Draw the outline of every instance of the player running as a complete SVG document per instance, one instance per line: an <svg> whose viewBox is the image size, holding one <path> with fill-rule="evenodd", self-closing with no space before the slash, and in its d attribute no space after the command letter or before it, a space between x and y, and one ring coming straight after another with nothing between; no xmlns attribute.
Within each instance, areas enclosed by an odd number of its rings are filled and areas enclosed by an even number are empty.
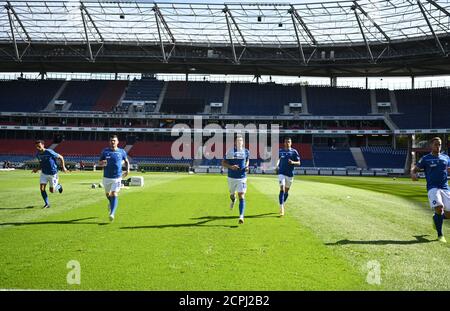
<svg viewBox="0 0 450 311"><path fill-rule="evenodd" d="M294 167L301 165L299 153L296 149L291 148L292 144L292 140L289 136L284 139L284 148L279 150L279 158L277 162L276 169L278 173L280 189L279 196L280 216L284 216L285 210L285 203L288 198L288 193L293 181L294 177Z"/></svg>
<svg viewBox="0 0 450 311"><path fill-rule="evenodd" d="M238 192L239 202L239 224L244 224L245 195L247 188L247 178L246 174L249 166L249 150L244 147L244 141L242 136L237 135L235 142L235 147L227 152L224 160L222 160L222 166L228 169L228 183L231 202L230 209L233 209L236 198L235 193Z"/></svg>
<svg viewBox="0 0 450 311"><path fill-rule="evenodd" d="M106 196L109 201L108 208L110 221L114 220L115 215L118 205L118 194L120 190L122 178L125 178L129 174L130 168L129 159L128 161L127 155L124 149L118 147L119 141L117 135L112 135L110 138L110 147L104 149L101 154L99 161L99 165L104 167L103 180L103 184ZM122 174L122 168L124 162L126 165L126 170Z"/></svg>
<svg viewBox="0 0 450 311"><path fill-rule="evenodd" d="M36 140L35 143L36 148L38 151L36 157L39 162L39 167L32 170L33 174L41 170L40 179L40 192L45 204L42 208L50 208L48 197L46 190L46 185L49 184L49 189L52 194L56 189L59 193L63 193L63 187L59 184L58 175L58 171L57 160L59 159L61 163L61 167L63 172L67 172L63 156L50 149L45 148L43 140Z"/></svg>
<svg viewBox="0 0 450 311"><path fill-rule="evenodd" d="M431 138L431 152L420 159L415 167L411 171L411 177L414 182L418 180L417 172L420 170L424 170L426 178L429 203L434 212L433 219L439 242L447 243L442 231L443 220L450 217L450 192L448 188L448 183L447 178L450 171L450 158L441 152L442 140L438 137Z"/></svg>

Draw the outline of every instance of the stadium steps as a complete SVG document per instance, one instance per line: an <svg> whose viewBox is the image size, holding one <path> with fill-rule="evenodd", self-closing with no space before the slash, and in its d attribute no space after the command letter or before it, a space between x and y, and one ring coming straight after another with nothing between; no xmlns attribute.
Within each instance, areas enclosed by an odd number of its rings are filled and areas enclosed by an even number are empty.
<svg viewBox="0 0 450 311"><path fill-rule="evenodd" d="M393 121L388 114L385 114L384 117L384 121L391 131L397 130L398 128L398 127Z"/></svg>
<svg viewBox="0 0 450 311"><path fill-rule="evenodd" d="M228 107L230 95L231 85L228 81L225 86L224 97L222 110L222 114L226 114L228 111Z"/></svg>
<svg viewBox="0 0 450 311"><path fill-rule="evenodd" d="M355 162L359 168L367 169L367 164L364 157L362 152L360 148L358 147L351 147L350 150L355 161Z"/></svg>
<svg viewBox="0 0 450 311"><path fill-rule="evenodd" d="M376 91L375 89L371 89L370 92L370 96L371 110L371 114L378 114L377 100L376 97Z"/></svg>
<svg viewBox="0 0 450 311"><path fill-rule="evenodd" d="M301 90L302 106L302 114L309 114L308 106L308 102L306 88L305 86L301 86Z"/></svg>
<svg viewBox="0 0 450 311"><path fill-rule="evenodd" d="M55 107L54 103L59 97L65 89L68 84L68 81L65 81L61 86L57 92L55 94L48 104L44 110L44 111L48 112L55 111Z"/></svg>
<svg viewBox="0 0 450 311"><path fill-rule="evenodd" d="M391 105L391 109L392 113L398 113L398 107L396 98L395 93L394 91L390 90L389 93Z"/></svg>
<svg viewBox="0 0 450 311"><path fill-rule="evenodd" d="M161 92L157 102L157 104L154 111L153 112L155 113L159 113L166 94L168 88L169 82L164 82L164 84L161 90Z"/></svg>

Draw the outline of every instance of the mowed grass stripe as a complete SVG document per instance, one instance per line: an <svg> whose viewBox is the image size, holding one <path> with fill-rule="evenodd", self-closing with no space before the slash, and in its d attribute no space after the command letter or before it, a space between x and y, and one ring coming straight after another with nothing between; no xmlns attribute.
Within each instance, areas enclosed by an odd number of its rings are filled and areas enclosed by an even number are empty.
<svg viewBox="0 0 450 311"><path fill-rule="evenodd" d="M0 243L3 251L0 257L0 288L108 289L193 290L237 290L360 289L366 287L363 277L346 262L325 247L310 231L291 218L278 219L276 204L254 186L260 180L252 178L249 187L246 223L242 226L237 225L238 205L234 211L229 211L226 178L222 176L180 176L162 184L151 185L152 179L160 176L145 175L146 188L122 192L116 221L112 224L107 224L106 202L86 204L72 202L76 207L61 214L45 217L46 222L38 225L32 223L11 227L1 232ZM69 286L66 282L66 263L72 259L80 261L82 273L81 285Z"/></svg>
<svg viewBox="0 0 450 311"><path fill-rule="evenodd" d="M432 212L427 206L425 188L403 179L399 183L387 178L350 178L345 184L343 178L298 176L290 194L287 212L297 218L299 223L308 227L329 247L349 261L362 272L367 272L367 262L374 260L380 262L382 281L379 289L400 290L450 290L450 267L438 263L448 262L450 255L450 247L437 242L431 219ZM273 180L261 177L260 190L274 196L278 193L273 187ZM444 231L449 232L450 228L447 220Z"/></svg>

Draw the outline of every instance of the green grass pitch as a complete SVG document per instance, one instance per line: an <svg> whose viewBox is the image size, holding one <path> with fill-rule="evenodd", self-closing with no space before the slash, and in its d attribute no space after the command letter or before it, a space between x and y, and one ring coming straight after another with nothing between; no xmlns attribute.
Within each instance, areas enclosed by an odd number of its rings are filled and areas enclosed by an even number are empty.
<svg viewBox="0 0 450 311"><path fill-rule="evenodd" d="M432 213L428 206L424 182L414 183L406 179L351 177L297 176L289 196L285 217L278 218L278 182L276 176L249 176L248 183L246 223L238 226L238 206L230 212L226 177L217 175L159 174L132 174L145 176L145 186L125 188L121 191L116 219L112 224L108 222L107 203L102 189L91 189L91 184L101 182L101 172L74 172L60 175L65 193L49 194L52 207L44 211L38 187L39 176L26 171L0 172L0 289L131 290L450 290L450 246L437 242L432 226ZM72 270L66 266L71 259L80 262L80 284L68 284L67 275ZM378 265L381 278L373 283L373 268L370 263ZM444 234L450 230L447 220L444 225Z"/></svg>

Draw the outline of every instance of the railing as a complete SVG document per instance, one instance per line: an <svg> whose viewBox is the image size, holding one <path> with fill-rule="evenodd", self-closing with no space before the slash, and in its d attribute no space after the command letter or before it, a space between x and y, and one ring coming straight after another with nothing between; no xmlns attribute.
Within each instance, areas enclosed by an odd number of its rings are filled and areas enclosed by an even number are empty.
<svg viewBox="0 0 450 311"><path fill-rule="evenodd" d="M137 73L100 73L66 73L50 72L45 75L45 79L80 80L126 80L141 79L143 74ZM295 77L273 76L262 76L258 79L260 83L268 83L272 82L286 85L293 84L309 86L330 86L330 78L324 77ZM401 77L397 78L387 77L372 77L368 79L368 89L412 89L412 82L410 77ZM236 83L256 83L255 77L248 75L210 75L192 74L187 76L189 81L229 82ZM432 79L428 77L416 78L415 83L415 88L450 87L450 76L443 76ZM0 73L0 80L14 80L21 78L32 80L38 80L42 78L38 72L32 73L8 72L10 73ZM337 78L337 87L366 88L366 83L365 78ZM155 74L156 79L166 81L185 81L187 77L183 74Z"/></svg>

